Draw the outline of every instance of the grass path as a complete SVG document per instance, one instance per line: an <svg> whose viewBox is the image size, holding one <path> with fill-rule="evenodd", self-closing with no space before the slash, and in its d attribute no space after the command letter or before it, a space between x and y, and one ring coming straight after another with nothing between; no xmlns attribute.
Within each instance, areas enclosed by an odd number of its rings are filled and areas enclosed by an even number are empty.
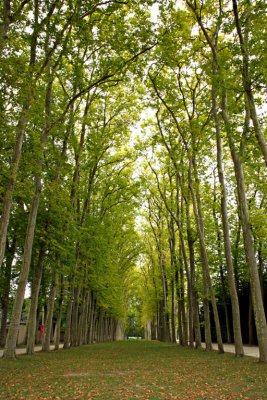
<svg viewBox="0 0 267 400"><path fill-rule="evenodd" d="M191 349L185 349L178 346L156 342L135 341L91 345L65 351L59 351L48 353L37 353L32 356L19 356L17 361L10 361L0 360L0 399L52 399L121 400L143 399L158 400L163 399L196 400L258 400L267 399L267 366L259 364L255 359L247 357L239 360L230 354L219 355L215 352L196 351Z"/></svg>

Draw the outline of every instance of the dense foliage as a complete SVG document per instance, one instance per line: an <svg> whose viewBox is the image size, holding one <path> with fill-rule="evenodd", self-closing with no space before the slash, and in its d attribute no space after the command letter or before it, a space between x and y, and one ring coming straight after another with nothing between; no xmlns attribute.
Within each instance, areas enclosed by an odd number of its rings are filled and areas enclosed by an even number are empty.
<svg viewBox="0 0 267 400"><path fill-rule="evenodd" d="M199 347L204 340L207 351L212 348L212 340L218 341L219 349L223 353L223 341L235 342L236 355L243 356L242 342L259 343L260 361L267 362L266 292L267 243L266 184L267 149L266 142L266 4L262 1L129 1L26 1L4 1L2 5L0 79L1 95L0 207L1 211L0 240L1 347L5 345L4 357L13 359L21 317L27 319L27 352L33 353L39 325L44 325L43 349L48 350L52 339L58 344L63 333L64 347L123 337L123 323L130 335L143 329L147 337ZM30 290L30 300L26 305L24 297Z"/></svg>

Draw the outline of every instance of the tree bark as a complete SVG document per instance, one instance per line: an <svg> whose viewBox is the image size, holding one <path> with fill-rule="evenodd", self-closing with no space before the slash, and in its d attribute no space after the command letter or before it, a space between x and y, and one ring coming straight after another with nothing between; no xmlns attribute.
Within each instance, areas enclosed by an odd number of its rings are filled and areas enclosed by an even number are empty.
<svg viewBox="0 0 267 400"><path fill-rule="evenodd" d="M149 219L156 245L158 258L158 262L161 280L162 296L159 302L159 314L160 320L159 318L160 327L159 332L160 336L159 340L166 342L170 341L171 339L169 320L168 303L168 286L166 272L166 268L164 256L162 248L162 224L163 224L161 212L162 210L158 207L158 214L156 217L156 224L157 230L156 230L152 220L152 214L151 209L149 203Z"/></svg>
<svg viewBox="0 0 267 400"><path fill-rule="evenodd" d="M23 140L28 120L30 108L34 97L34 88L36 84L33 73L36 56L38 25L39 8L38 7L38 0L35 0L34 9L34 20L29 62L29 77L22 90L25 91L24 98L24 102L22 105L22 109L16 130L16 139L14 147L10 169L5 192L4 193L2 205L2 213L0 223L0 269L4 259L7 234L9 224L13 193L16 181L19 164L21 156ZM2 34L4 38L7 34L8 27L11 20L11 15L10 0L4 0Z"/></svg>
<svg viewBox="0 0 267 400"><path fill-rule="evenodd" d="M176 344L176 328L175 319L176 321L175 314L175 281L176 281L177 284L177 276L176 279L175 279L177 266L175 265L177 264L176 259L175 240L174 223L172 217L169 226L169 236L170 234L169 241L170 250L171 262L172 270L171 287L171 291L172 295L171 300L171 334L172 342Z"/></svg>
<svg viewBox="0 0 267 400"><path fill-rule="evenodd" d="M79 310L80 294L81 290L80 287L74 289L74 298L71 325L71 345L75 347L78 346L78 328L79 314Z"/></svg>
<svg viewBox="0 0 267 400"><path fill-rule="evenodd" d="M227 206L227 195L223 170L223 160L220 123L218 114L217 99L217 81L220 76L219 71L217 48L218 35L221 22L221 8L219 12L218 21L213 34L212 38L205 27L204 27L201 16L198 11L195 5L188 0L187 3L194 13L200 27L212 52L212 88L211 92L212 96L212 111L216 134L217 158L217 167L220 185L221 198L220 199L224 241L224 250L226 259L226 263L228 275L228 282L233 314L233 325L235 348L236 356L243 356L244 352L243 347L241 331L240 318L239 303L235 283L234 270L232 256L228 217Z"/></svg>
<svg viewBox="0 0 267 400"><path fill-rule="evenodd" d="M175 282L174 277L172 277L171 284L171 339L173 343L176 343L176 327L175 320L176 322L175 313Z"/></svg>
<svg viewBox="0 0 267 400"><path fill-rule="evenodd" d="M189 252L190 271L191 283L192 299L193 319L193 323L195 338L195 348L202 348L201 341L201 334L199 316L198 291L197 290L196 280L195 259L194 244L196 240L196 235L194 234L191 226L189 206L190 206L189 199L189 195L188 197L186 207L187 231L187 240ZM189 177L188 179L188 185L189 183Z"/></svg>
<svg viewBox="0 0 267 400"><path fill-rule="evenodd" d="M225 278L224 274L223 267L224 266L220 265L220 274L222 289L222 298L225 316L226 330L227 339L227 343L232 343L230 327L229 315L227 303L227 291L225 282ZM243 355L237 354L235 355L237 356L241 356Z"/></svg>
<svg viewBox="0 0 267 400"><path fill-rule="evenodd" d="M254 319L253 306L252 301L251 290L249 290L249 296L248 300L249 304L248 315L248 342L250 346L256 345L256 342L254 332L254 326L255 328Z"/></svg>
<svg viewBox="0 0 267 400"><path fill-rule="evenodd" d="M60 280L60 291L58 301L58 313L56 322L55 333L55 350L57 350L59 349L60 339L61 329L61 325L63 310L64 290L64 276L62 272Z"/></svg>
<svg viewBox="0 0 267 400"><path fill-rule="evenodd" d="M242 73L243 87L246 94L250 112L250 117L252 120L256 138L258 142L259 147L262 153L266 165L267 167L267 146L266 141L262 132L261 126L258 119L254 96L252 89L252 83L250 73L249 58L247 40L248 32L245 32L245 35L243 34L239 17L238 5L237 0L232 0L233 7L233 11L235 22L237 32L239 40L242 57ZM248 23L249 19L249 15L250 11L247 10L246 23Z"/></svg>
<svg viewBox="0 0 267 400"><path fill-rule="evenodd" d="M32 283L31 292L31 302L29 315L27 323L27 347L26 352L30 355L34 353L34 349L36 333L36 317L38 305L38 301L43 269L43 264L45 257L45 246L43 242L40 247L38 259L37 263L34 267L33 279Z"/></svg>
<svg viewBox="0 0 267 400"><path fill-rule="evenodd" d="M56 277L56 272L54 269L52 272L52 278L49 297L48 302L47 310L47 314L45 322L45 328L44 339L43 343L42 350L47 352L50 351L50 346L52 329L52 325L54 308L56 292L57 288Z"/></svg>
<svg viewBox="0 0 267 400"><path fill-rule="evenodd" d="M7 182L6 189L3 199L2 204L2 213L0 223L0 269L4 260L5 252L8 226L9 226L10 215L12 204L12 198L16 180L19 163L21 156L22 147L25 130L28 119L28 115L30 107L31 100L32 100L30 95L26 102L23 106L20 119L18 123L17 129L16 140L11 164L10 169L10 174Z"/></svg>
<svg viewBox="0 0 267 400"><path fill-rule="evenodd" d="M196 197L193 186L191 173L192 165L190 161L189 170L189 187L191 194L192 201L197 230L200 243L201 262L202 270L203 295L204 324L205 338L205 344L207 352L212 350L211 330L210 323L209 298L209 288L206 269L207 269L207 262L208 264L207 258L204 240L204 231L202 234L203 225L201 228L200 216L199 218Z"/></svg>
<svg viewBox="0 0 267 400"><path fill-rule="evenodd" d="M65 328L64 339L64 343L63 347L64 349L68 349L70 348L71 340L71 328L72 312L74 297L74 278L72 275L70 278L69 293L69 297L67 307L66 323Z"/></svg>
<svg viewBox="0 0 267 400"><path fill-rule="evenodd" d="M81 310L79 318L78 341L78 345L86 344L85 343L85 335L87 328L87 319L88 313L89 299L90 293L88 290L84 289L83 290L83 302L82 300Z"/></svg>
<svg viewBox="0 0 267 400"><path fill-rule="evenodd" d="M38 210L42 187L42 179L41 175L44 152L44 148L46 143L49 130L50 120L50 115L51 93L53 81L51 75L46 90L46 122L40 138L40 145L41 157L37 159L36 165L37 171L35 175L35 191L30 210L24 246L24 250L22 263L17 291L13 308L13 311L10 324L10 328L8 332L6 344L3 357L12 359L15 358L16 339L17 337L25 291L28 278L31 260L33 244Z"/></svg>
<svg viewBox="0 0 267 400"><path fill-rule="evenodd" d="M56 323L55 332L55 350L59 350L60 341L61 329L61 325L63 310L63 299L61 296L59 299L58 305L59 303L57 319Z"/></svg>
<svg viewBox="0 0 267 400"><path fill-rule="evenodd" d="M12 269L12 264L15 256L17 239L14 235L12 243L6 254L6 263L2 265L1 274L2 281L1 284L1 312L2 310L1 318L0 341L0 347L4 347L6 338L7 324L9 300L11 281Z"/></svg>
<svg viewBox="0 0 267 400"><path fill-rule="evenodd" d="M181 316L182 327L183 337L183 341L182 345L187 347L188 343L188 329L187 316L185 302L185 284L184 280L185 280L184 276L184 272L182 260L182 250L180 245L180 253L179 257L180 261L178 265L179 265L179 270L178 270L180 286L180 295L178 307L180 306Z"/></svg>
<svg viewBox="0 0 267 400"><path fill-rule="evenodd" d="M194 191L192 183L190 185L190 189L192 197L194 213L195 215L197 229L199 238L202 267L203 281L204 295L203 302L204 306L205 328L205 334L206 350L212 350L209 316L209 300L211 301L213 312L216 330L218 349L220 353L224 353L219 317L216 302L215 296L210 276L209 269L208 259L205 242L204 227L204 222L202 212L201 201L199 192L198 175L196 165L196 161L193 155L192 160L191 159L195 179L196 191Z"/></svg>
<svg viewBox="0 0 267 400"><path fill-rule="evenodd" d="M90 323L88 327L88 343L93 343L94 339L95 331L95 327L96 309L96 300L93 293L91 291L91 306L90 319Z"/></svg>
<svg viewBox="0 0 267 400"><path fill-rule="evenodd" d="M17 338L21 315L22 308L24 299L24 295L28 278L29 270L30 266L33 242L36 222L38 208L41 190L41 181L40 176L36 176L35 183L35 192L31 207L27 228L25 242L24 247L24 251L21 270L19 280L18 286L14 303L11 320L4 351L3 358L8 359L15 359L16 342Z"/></svg>
<svg viewBox="0 0 267 400"><path fill-rule="evenodd" d="M231 243L229 231L229 227L227 205L227 195L223 170L223 160L222 148L220 124L218 115L216 82L218 75L217 59L213 57L213 71L212 94L212 107L213 117L215 124L217 151L217 167L220 185L220 190L221 196L220 200L224 242L224 250L226 261L228 283L232 308L233 326L235 350L235 355L242 357L244 354L241 330L239 302L235 282L234 269L232 256Z"/></svg>
<svg viewBox="0 0 267 400"><path fill-rule="evenodd" d="M263 363L267 363L267 329L266 320L262 296L257 264L254 251L252 227L250 220L244 180L244 176L242 163L240 157L235 148L235 144L232 137L228 113L227 106L227 98L225 92L222 99L222 115L224 122L232 158L234 164L235 176L236 178L241 221L243 234L244 248L246 257L246 261L249 269L252 301L256 328L260 354L259 361Z"/></svg>
<svg viewBox="0 0 267 400"><path fill-rule="evenodd" d="M85 334L85 342L83 343L88 344L89 342L89 333L91 321L92 315L92 301L93 303L92 292L90 291L88 291L88 304L87 313L85 329L84 336Z"/></svg>

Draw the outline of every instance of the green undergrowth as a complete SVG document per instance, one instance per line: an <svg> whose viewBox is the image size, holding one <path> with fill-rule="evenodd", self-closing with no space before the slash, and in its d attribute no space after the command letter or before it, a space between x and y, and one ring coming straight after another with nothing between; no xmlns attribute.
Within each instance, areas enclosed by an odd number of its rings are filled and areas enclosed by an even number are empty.
<svg viewBox="0 0 267 400"><path fill-rule="evenodd" d="M47 353L37 353L33 356L19 355L17 361L0 360L0 399L63 399L120 400L143 399L158 400L162 399L197 400L203 399L210 400L257 400L267 399L267 366L259 364L256 359L246 357L239 359L230 354L219 355L215 352L207 352L200 350L186 349L175 345L144 341L129 341L83 346L69 350L63 350Z"/></svg>

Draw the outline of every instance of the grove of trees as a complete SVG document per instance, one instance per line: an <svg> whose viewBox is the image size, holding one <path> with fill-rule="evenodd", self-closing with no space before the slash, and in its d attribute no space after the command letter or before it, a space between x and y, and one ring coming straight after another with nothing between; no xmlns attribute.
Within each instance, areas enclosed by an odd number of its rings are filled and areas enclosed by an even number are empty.
<svg viewBox="0 0 267 400"><path fill-rule="evenodd" d="M27 317L27 354L33 354L40 324L44 325L43 350L48 351L52 339L58 349L60 340L64 340L64 348L100 341L115 340L122 325L142 324L147 337L198 348L205 342L206 351L212 350L212 342L216 341L222 354L224 342L234 343L236 356L243 356L243 343L259 344L260 362L267 363L267 329L266 320L267 298L267 188L266 101L267 29L266 2L259 0L173 0L152 1L26 0L15 1L5 0L1 7L0 71L1 142L0 151L0 346L4 347L4 358L14 359L19 326L22 316ZM24 303L27 291L31 298Z"/></svg>

